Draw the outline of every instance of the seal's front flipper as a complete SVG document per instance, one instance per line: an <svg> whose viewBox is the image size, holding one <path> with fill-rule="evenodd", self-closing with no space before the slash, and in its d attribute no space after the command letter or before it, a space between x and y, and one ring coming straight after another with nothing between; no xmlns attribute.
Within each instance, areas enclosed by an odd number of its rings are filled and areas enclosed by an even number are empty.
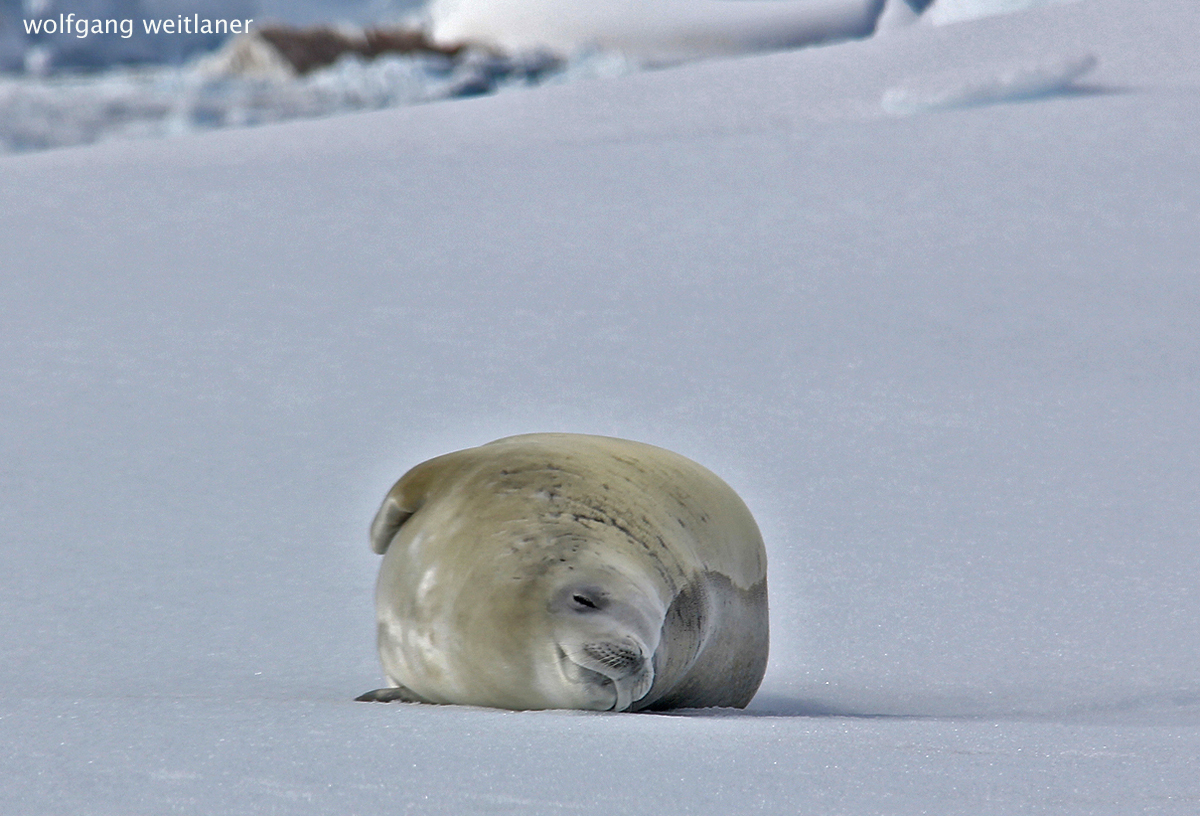
<svg viewBox="0 0 1200 816"><path fill-rule="evenodd" d="M359 696L354 701L367 702L378 702L382 703L395 702L424 703L430 702L403 686L396 686L373 690Z"/></svg>

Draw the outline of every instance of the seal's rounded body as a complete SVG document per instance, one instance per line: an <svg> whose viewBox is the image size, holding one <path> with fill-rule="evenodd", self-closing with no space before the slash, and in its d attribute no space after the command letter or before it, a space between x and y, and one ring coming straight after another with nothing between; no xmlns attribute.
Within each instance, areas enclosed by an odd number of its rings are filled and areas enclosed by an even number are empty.
<svg viewBox="0 0 1200 816"><path fill-rule="evenodd" d="M714 474L680 455L649 445L611 438L568 434L535 434L509 438L432 459L408 471L389 492L371 527L373 549L384 555L377 586L378 648L391 688L369 693L360 699L465 704L514 709L564 708L618 710L747 705L760 683L767 661L768 635L765 550L755 522L740 498Z"/></svg>

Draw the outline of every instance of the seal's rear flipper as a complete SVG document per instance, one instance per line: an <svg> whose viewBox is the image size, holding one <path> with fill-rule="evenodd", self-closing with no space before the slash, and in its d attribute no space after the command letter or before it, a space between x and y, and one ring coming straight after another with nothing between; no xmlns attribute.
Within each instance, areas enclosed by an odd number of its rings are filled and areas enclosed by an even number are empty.
<svg viewBox="0 0 1200 816"><path fill-rule="evenodd" d="M354 699L360 702L377 702L384 703L393 702L426 703L430 702L403 686L396 686L372 690Z"/></svg>
<svg viewBox="0 0 1200 816"><path fill-rule="evenodd" d="M439 479L453 478L457 467L471 460L463 455L471 451L458 451L429 460L411 469L396 482L387 495L372 522L370 530L370 539L373 551L378 554L384 554L402 525L424 504L425 498L431 488Z"/></svg>

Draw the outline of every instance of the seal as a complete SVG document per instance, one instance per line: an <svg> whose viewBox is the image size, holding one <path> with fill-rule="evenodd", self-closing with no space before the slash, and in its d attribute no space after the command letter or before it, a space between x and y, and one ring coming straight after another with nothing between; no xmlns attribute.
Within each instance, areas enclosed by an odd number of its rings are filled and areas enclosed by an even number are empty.
<svg viewBox="0 0 1200 816"><path fill-rule="evenodd" d="M434 458L411 469L389 491L371 526L372 549L383 555L376 592L379 655L391 686L362 695L359 700L461 704L513 709L653 710L700 707L745 707L759 687L769 654L765 548L754 518L737 494L714 474L685 457L657 447L615 438L570 434L533 434L512 437Z"/></svg>

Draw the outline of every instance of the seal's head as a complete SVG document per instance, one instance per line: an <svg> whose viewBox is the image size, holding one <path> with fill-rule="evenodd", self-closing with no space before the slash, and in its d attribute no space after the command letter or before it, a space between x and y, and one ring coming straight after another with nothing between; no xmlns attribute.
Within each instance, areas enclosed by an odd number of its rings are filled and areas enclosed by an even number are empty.
<svg viewBox="0 0 1200 816"><path fill-rule="evenodd" d="M553 650L552 660L540 660L539 680L547 692L554 689L563 707L600 710L626 711L649 692L655 678L655 655L659 645L665 611L654 593L623 576L610 572L604 575L582 576L570 575L571 580L563 581L551 592L548 606Z"/></svg>

